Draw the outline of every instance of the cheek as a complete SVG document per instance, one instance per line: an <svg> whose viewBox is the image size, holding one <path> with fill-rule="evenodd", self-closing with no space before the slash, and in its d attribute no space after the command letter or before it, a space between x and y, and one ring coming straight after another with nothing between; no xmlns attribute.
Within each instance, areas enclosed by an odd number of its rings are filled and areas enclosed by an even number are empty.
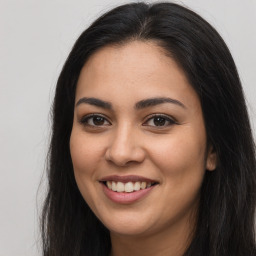
<svg viewBox="0 0 256 256"><path fill-rule="evenodd" d="M87 203L93 207L93 203L95 195L94 190L94 184L90 181L95 180L95 173L94 171L96 167L95 164L97 161L96 159L98 156L96 148L95 148L97 144L91 144L89 139L88 139L83 132L77 131L73 129L71 134L70 141L70 152L73 165L75 179L80 192Z"/></svg>
<svg viewBox="0 0 256 256"><path fill-rule="evenodd" d="M205 145L203 140L194 139L193 136L186 136L177 136L161 142L162 143L155 143L154 150L150 153L152 161L161 174L163 184L162 188L163 190L162 197L158 199L161 204L165 206L162 210L162 215L169 216L171 212L173 215L179 217L191 211L189 210L195 208L198 201L200 190L205 171ZM166 202L170 202L167 205Z"/></svg>
<svg viewBox="0 0 256 256"><path fill-rule="evenodd" d="M171 136L163 141L155 142L150 153L153 161L160 171L162 171L165 177L180 178L181 180L188 179L203 175L205 167L205 153L206 149L204 137L203 136L199 138L188 133L182 133L180 136L176 134L175 136ZM175 180L176 183L179 180Z"/></svg>
<svg viewBox="0 0 256 256"><path fill-rule="evenodd" d="M93 173L95 169L97 163L98 163L102 156L102 147L100 147L100 143L98 143L95 140L90 138L90 136L86 136L83 132L77 131L74 129L71 134L70 141L70 152L75 174L78 174L89 175Z"/></svg>
<svg viewBox="0 0 256 256"><path fill-rule="evenodd" d="M89 141L84 135L84 134L78 131L78 133L75 128L74 130L73 128L70 139L70 152L73 165L75 179L79 189L84 198L87 199L88 191L89 190L91 185L89 181L94 176L95 164L95 159L97 156L97 154L95 154L95 150L93 146L89 147L88 145Z"/></svg>

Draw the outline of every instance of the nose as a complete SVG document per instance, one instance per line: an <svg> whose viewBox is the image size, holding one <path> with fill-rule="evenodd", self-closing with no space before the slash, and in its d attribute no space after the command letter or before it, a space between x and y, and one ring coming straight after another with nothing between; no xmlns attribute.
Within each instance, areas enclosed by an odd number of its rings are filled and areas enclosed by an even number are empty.
<svg viewBox="0 0 256 256"><path fill-rule="evenodd" d="M145 151L142 146L141 142L142 142L138 133L135 129L133 129L127 125L126 126L124 125L123 127L117 128L115 132L113 132L112 136L105 154L105 159L110 162L118 166L127 166L131 164L132 163L140 163L144 161L145 157Z"/></svg>

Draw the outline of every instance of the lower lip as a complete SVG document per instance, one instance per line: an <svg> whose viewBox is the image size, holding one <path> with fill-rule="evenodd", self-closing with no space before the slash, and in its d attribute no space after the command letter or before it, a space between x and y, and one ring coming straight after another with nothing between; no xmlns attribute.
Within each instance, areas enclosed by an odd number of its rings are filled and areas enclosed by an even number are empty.
<svg viewBox="0 0 256 256"><path fill-rule="evenodd" d="M102 183L104 193L109 199L116 203L123 204L130 204L135 202L145 197L146 196L154 189L156 185L152 186L148 188L132 192L127 193L123 192L115 192L110 189Z"/></svg>

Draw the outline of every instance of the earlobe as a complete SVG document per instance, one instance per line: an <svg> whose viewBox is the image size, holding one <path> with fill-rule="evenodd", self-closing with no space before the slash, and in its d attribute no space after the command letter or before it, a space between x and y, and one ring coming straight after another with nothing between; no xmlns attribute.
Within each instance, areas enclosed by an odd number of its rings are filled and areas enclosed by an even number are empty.
<svg viewBox="0 0 256 256"><path fill-rule="evenodd" d="M206 170L210 171L214 171L216 169L217 163L217 156L216 152L213 148L212 145L209 149L207 157L206 166Z"/></svg>

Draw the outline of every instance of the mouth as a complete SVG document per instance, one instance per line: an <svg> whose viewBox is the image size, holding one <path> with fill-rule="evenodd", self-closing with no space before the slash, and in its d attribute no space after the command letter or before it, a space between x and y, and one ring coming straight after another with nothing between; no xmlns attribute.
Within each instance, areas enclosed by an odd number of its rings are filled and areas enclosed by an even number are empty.
<svg viewBox="0 0 256 256"><path fill-rule="evenodd" d="M103 179L99 181L110 190L114 192L121 193L131 193L149 188L158 184L160 184L156 181L155 181L139 176L118 176L114 175L116 176L110 176L103 178Z"/></svg>
<svg viewBox="0 0 256 256"><path fill-rule="evenodd" d="M156 182L148 182L144 181L140 182L141 181L134 182L128 181L130 182L125 183L118 181L119 182L113 181L103 181L102 183L111 190L115 192L124 193L130 193L148 188L153 186L157 184Z"/></svg>

